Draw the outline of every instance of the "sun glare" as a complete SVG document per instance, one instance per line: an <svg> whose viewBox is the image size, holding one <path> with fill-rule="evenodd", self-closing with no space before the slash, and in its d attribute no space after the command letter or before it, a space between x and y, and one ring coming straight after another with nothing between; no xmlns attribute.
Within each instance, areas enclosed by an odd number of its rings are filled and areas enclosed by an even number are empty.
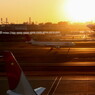
<svg viewBox="0 0 95 95"><path fill-rule="evenodd" d="M66 16L67 16L69 21L74 22L85 22L95 20L95 15L94 11L95 7L95 0L66 0L64 7L63 7L65 11Z"/></svg>

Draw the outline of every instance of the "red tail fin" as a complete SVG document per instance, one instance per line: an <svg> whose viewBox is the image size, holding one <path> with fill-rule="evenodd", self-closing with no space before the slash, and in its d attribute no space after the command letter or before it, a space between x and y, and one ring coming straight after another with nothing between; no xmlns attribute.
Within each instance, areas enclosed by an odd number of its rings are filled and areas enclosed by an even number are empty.
<svg viewBox="0 0 95 95"><path fill-rule="evenodd" d="M31 39L31 38L27 33L25 36L26 41L30 41Z"/></svg>
<svg viewBox="0 0 95 95"><path fill-rule="evenodd" d="M15 58L11 52L4 52L4 59L6 63L6 70L9 84L9 87L11 90L15 89L19 82L21 74L21 70L22 71L20 67Z"/></svg>

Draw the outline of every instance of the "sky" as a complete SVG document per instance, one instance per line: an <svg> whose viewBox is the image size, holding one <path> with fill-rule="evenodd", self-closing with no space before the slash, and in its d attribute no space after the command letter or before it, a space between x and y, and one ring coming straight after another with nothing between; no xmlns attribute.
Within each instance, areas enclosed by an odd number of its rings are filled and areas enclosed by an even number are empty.
<svg viewBox="0 0 95 95"><path fill-rule="evenodd" d="M3 19L4 22L7 17L10 23L11 22L18 22L16 23L24 22L28 21L29 17L31 17L31 20L35 22L41 23L42 22L57 22L63 20L65 20L65 17L61 17L60 9L60 5L63 3L64 6L64 1L66 0L0 0L0 18L4 18ZM61 13L64 14L64 13L65 12Z"/></svg>
<svg viewBox="0 0 95 95"><path fill-rule="evenodd" d="M27 22L29 18L30 17L31 17L31 21L34 22L39 23L52 22L54 23L62 21L70 21L75 22L73 21L79 22L83 22L95 20L95 13L93 11L95 8L94 3L95 5L95 0L0 0L0 18L3 18L4 23L5 21L5 19L8 18L8 21L11 23L15 23L13 22L18 23Z"/></svg>

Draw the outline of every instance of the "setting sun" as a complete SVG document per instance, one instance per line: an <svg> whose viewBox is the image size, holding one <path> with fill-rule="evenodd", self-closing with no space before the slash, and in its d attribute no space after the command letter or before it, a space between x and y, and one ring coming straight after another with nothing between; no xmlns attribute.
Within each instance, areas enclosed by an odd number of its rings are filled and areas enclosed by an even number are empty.
<svg viewBox="0 0 95 95"><path fill-rule="evenodd" d="M67 16L69 21L76 22L85 22L95 20L95 15L94 11L95 7L95 0L66 0L64 7L63 7L65 11L66 15Z"/></svg>

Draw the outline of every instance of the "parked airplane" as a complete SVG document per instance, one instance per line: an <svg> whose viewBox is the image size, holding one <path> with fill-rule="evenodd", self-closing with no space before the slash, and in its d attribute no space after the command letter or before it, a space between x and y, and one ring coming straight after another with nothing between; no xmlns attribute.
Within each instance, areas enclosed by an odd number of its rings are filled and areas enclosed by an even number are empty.
<svg viewBox="0 0 95 95"><path fill-rule="evenodd" d="M59 42L61 41L57 42L52 42L40 41L36 41L30 38L29 35L26 35L27 42L26 40L26 42L36 46L48 46L52 48L56 48L65 47L70 47L75 45L75 43L73 42Z"/></svg>
<svg viewBox="0 0 95 95"><path fill-rule="evenodd" d="M4 52L4 59L6 63L6 70L8 79L9 87L10 90L7 91L7 94L10 95L41 95L45 89L44 87L40 87L36 89L33 89L30 85L23 72L20 66L11 52L7 51L8 52Z"/></svg>

